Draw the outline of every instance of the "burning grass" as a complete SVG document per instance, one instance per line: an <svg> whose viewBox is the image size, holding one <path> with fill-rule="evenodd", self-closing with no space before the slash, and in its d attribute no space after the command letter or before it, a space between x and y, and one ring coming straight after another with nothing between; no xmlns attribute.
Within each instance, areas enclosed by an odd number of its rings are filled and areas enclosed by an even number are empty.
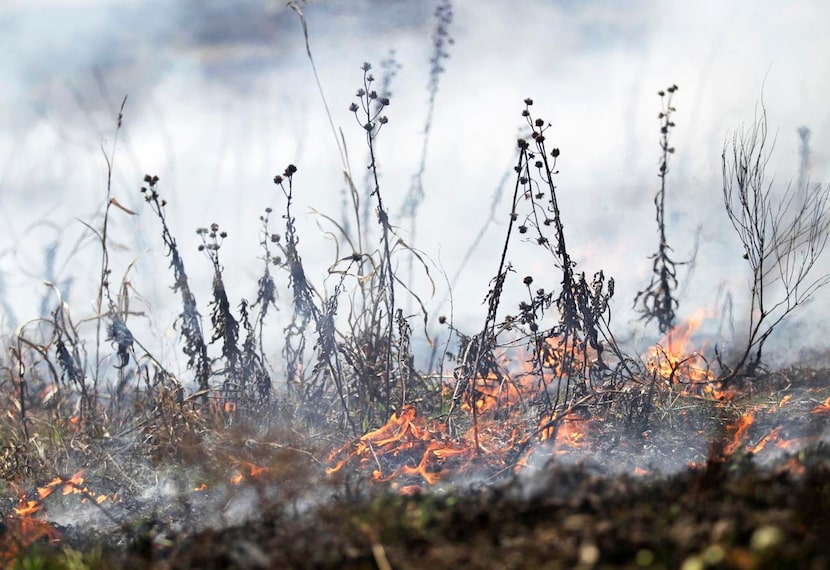
<svg viewBox="0 0 830 570"><path fill-rule="evenodd" d="M111 279L119 258L110 252L109 216L136 214L120 205L108 183L103 218L86 224L100 249L101 268L94 314L77 319L57 287L51 311L9 334L0 387L7 401L0 422L0 464L7 493L0 543L0 559L5 565L76 567L458 567L579 567L773 567L780 564L826 565L822 539L830 528L827 436L830 419L830 378L826 372L792 369L769 373L761 364L761 347L776 324L823 285L825 277L771 309L753 288L752 301L768 308L737 362L694 341L699 318L676 324L677 265L665 244L664 206L668 157L674 150L662 135L661 187L655 201L661 242L653 263L655 278L637 299L646 321L656 319L665 337L641 355L622 344L612 331L611 310L616 282L601 270L586 274L569 249L557 179L561 150L551 146L552 126L535 113L534 100L525 98L503 245L495 261L480 328L430 314L411 274L418 269L433 291L435 266L396 226L380 176L381 131L394 126L389 86L397 67L388 60L379 79L368 62L350 108L365 139L367 175L363 190L353 177L343 137L337 139L352 209L339 220L321 214L336 239L335 259L320 283L306 271L294 209L294 191L303 183L301 169L291 163L274 180L278 208L267 206L259 220L261 265L251 301L234 299L225 282L223 258L230 233L216 222L197 229L197 249L211 269L210 297L203 317L186 269L190 260L171 228L159 177L147 175L140 190L158 226L181 311L174 324L186 363L175 371L141 342L133 283ZM774 269L759 263L796 257L800 247L817 256L827 239L825 201L808 202L813 226L796 225L778 235L777 250L747 252L758 280ZM447 52L451 6L439 4L430 95L430 118ZM539 255L548 274L516 277L512 259L519 249ZM403 215L413 221L422 198L423 158ZM811 256L798 270L782 273L786 290L796 292L816 260ZM662 130L672 129L675 109L664 102ZM282 338L279 357L266 348L266 338ZM377 212L375 233L364 215L370 202ZM432 354L427 360L415 352L419 335ZM280 306L288 323L278 327L271 322ZM738 180L738 205L752 192ZM115 147L106 157L111 181ZM122 124L126 98L117 118L116 136Z"/></svg>
<svg viewBox="0 0 830 570"><path fill-rule="evenodd" d="M621 418L564 418L553 443L523 457L508 470L498 449L476 454L473 444L432 432L428 421L408 409L319 463L309 451L250 440L223 443L227 455L216 460L228 468L191 489L164 490L165 483L136 496L101 502L112 518L91 527L75 523L51 524L39 516L52 507L52 494L61 499L100 497L82 476L51 480L17 502L39 508L7 517L5 538L26 536L30 543L3 544L7 552L34 560L67 560L84 552L84 567L235 568L304 567L354 568L487 567L680 567L684 564L736 568L821 567L828 563L825 543L830 524L830 452L824 439L830 424L824 406L828 392L828 373L791 369L760 379L753 389L719 401L690 395L675 398L675 419L666 414L647 434L632 435ZM334 462L346 450L355 458L350 464ZM444 438L445 453L433 448ZM677 429L676 417L682 418L684 429ZM132 511L119 507L132 502ZM251 460L239 460L240 451Z"/></svg>

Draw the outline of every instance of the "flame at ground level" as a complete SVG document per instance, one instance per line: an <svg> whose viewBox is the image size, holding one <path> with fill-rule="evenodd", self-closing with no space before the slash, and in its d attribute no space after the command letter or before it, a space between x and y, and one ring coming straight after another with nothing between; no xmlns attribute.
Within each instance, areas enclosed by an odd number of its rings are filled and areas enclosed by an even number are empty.
<svg viewBox="0 0 830 570"><path fill-rule="evenodd" d="M51 543L59 542L62 535L53 525L39 517L44 513L45 507L44 500L57 491L62 495L81 495L81 503L89 501L99 505L107 501L118 501L118 496L94 493L85 483L85 470L81 470L68 478L56 477L47 483L34 489L31 493L19 492L18 504L4 519L5 531L0 538L0 563L7 563L15 559L23 549L40 540L45 539Z"/></svg>

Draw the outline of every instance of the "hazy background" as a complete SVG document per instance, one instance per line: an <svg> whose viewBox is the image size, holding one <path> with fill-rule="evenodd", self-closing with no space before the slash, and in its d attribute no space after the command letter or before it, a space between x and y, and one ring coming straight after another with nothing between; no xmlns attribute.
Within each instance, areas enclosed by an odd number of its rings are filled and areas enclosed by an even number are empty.
<svg viewBox="0 0 830 570"><path fill-rule="evenodd" d="M647 283L657 240L652 200L658 186L659 90L676 82L674 147L668 182L668 237L678 259L687 258L699 227L699 251L693 275L681 274L681 317L706 308L715 316L727 290L735 298L737 316L747 288L742 251L722 209L720 154L729 131L751 121L762 94L777 141L769 172L781 188L799 175L799 126L810 128L810 175L815 182L830 182L830 74L829 4L819 1L771 1L461 0L454 3L453 39L438 92L415 242L451 279L497 201L494 220L453 289L455 319L469 333L482 325L485 311L481 304L497 266L509 205L510 180L498 200L499 181L513 164L523 98L533 97L535 113L553 124L547 141L561 149L559 190L568 243L581 271L603 270L617 279L614 321L621 332L635 329L630 308L634 294ZM331 229L311 208L340 218L344 189L336 145L308 62L299 18L280 1L18 0L0 4L0 303L5 329L40 315L46 280L61 284L78 318L91 315L97 285L98 249L79 219L98 225L106 190L106 166L102 150L111 148L118 105L128 95L123 127L116 150L113 195L139 217L112 211L113 271L118 280L135 260L130 278L167 353L175 357L171 325L176 307L157 222L137 192L145 173L158 174L172 225L206 315L210 265L197 251L196 227L216 222L231 235L221 250L232 299L253 296L259 270L259 217L267 205L281 213L284 201L271 179L289 163L298 165L296 203L305 262L322 272L334 260L335 248L318 228ZM393 48L401 68L393 82L389 121L378 140L382 191L394 223L419 162L427 100L435 2L416 0L319 0L304 5L313 53L335 125L343 128L355 177L360 181L366 161L364 138L348 109L361 82L361 62L379 64ZM780 347L824 346L827 291L818 297L800 327L778 335ZM525 245L510 253L518 275L533 274L539 284L558 286L559 276L536 249ZM443 276L433 268L440 289L429 303L434 314L449 313Z"/></svg>

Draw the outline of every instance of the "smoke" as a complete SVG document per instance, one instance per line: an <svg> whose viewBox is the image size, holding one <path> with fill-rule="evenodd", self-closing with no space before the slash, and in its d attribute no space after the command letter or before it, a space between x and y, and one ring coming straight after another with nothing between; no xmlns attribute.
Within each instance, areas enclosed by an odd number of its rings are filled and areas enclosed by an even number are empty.
<svg viewBox="0 0 830 570"><path fill-rule="evenodd" d="M113 215L114 268L119 277L137 259L130 278L152 309L161 346L175 310L161 241L137 191L145 172L159 175L172 226L187 259L199 300L206 301L211 267L197 254L195 228L218 222L231 233L223 252L231 297L251 296L257 269L258 217L266 206L282 205L271 180L288 162L298 165L296 209L306 262L323 272L335 257L332 242L318 237L328 226L311 208L335 216L344 189L335 144L309 69L299 20L282 2L43 0L6 4L2 9L0 79L0 209L5 230L0 249L4 319L9 326L36 316L47 292L36 284L45 279L69 285L64 292L72 304L86 311L96 286L97 246L79 220L94 221L103 206L106 167L101 150L112 142L118 103L128 94L123 136L116 152L113 196L141 216ZM659 88L677 82L675 148L668 178L667 215L669 240L680 260L691 252L698 227L701 238L695 273L680 304L680 316L718 303L718 292L727 289L736 300L736 314L746 286L739 243L728 227L721 203L720 156L726 132L750 121L762 94L779 139L770 169L778 185L798 178L801 161L796 127L810 128L811 180L827 183L828 113L822 94L828 92L826 6L809 1L786 5L765 0L749 14L738 1L689 3L534 0L518 3L456 1L452 48L435 106L418 228L418 246L441 263L450 276L490 215L490 196L513 157L522 99L531 95L541 116L553 125L548 140L562 151L559 180L566 233L580 272L603 269L618 282L614 316L620 329L629 327L631 299L645 283L657 237L651 200L657 185ZM361 173L365 162L363 136L347 108L359 84L362 61L378 63L392 47L402 68L392 86L389 122L378 142L382 189L393 213L399 210L418 165L427 100L432 3L337 0L305 3L312 49L336 126L343 129L354 172ZM482 237L476 261L457 280L454 311L458 320L476 327L504 233L507 205ZM557 285L551 262L520 246L512 254L517 272ZM447 312L439 294L431 309Z"/></svg>

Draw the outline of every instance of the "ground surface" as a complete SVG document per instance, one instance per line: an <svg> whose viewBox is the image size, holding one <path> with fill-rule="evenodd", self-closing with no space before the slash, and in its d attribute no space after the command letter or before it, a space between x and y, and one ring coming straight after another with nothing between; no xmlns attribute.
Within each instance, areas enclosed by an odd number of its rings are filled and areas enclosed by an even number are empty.
<svg viewBox="0 0 830 570"><path fill-rule="evenodd" d="M713 402L696 396L668 396L651 412L652 421L640 426L597 416L580 426L592 430L567 446L536 455L515 477L485 458L458 483L444 481L403 496L399 482L373 483L359 462L329 478L316 462L278 472L272 464L273 477L242 487L235 497L219 487L146 510L126 511L94 529L79 523L56 525L61 541L50 545L46 534L16 558L26 568L431 568L809 568L830 568L830 446L827 442L830 423L826 375L802 371L787 371ZM225 509L221 524L204 523L218 503ZM228 518L234 503L245 515ZM318 485L324 490L307 495L301 491ZM3 528L8 539L14 528Z"/></svg>

